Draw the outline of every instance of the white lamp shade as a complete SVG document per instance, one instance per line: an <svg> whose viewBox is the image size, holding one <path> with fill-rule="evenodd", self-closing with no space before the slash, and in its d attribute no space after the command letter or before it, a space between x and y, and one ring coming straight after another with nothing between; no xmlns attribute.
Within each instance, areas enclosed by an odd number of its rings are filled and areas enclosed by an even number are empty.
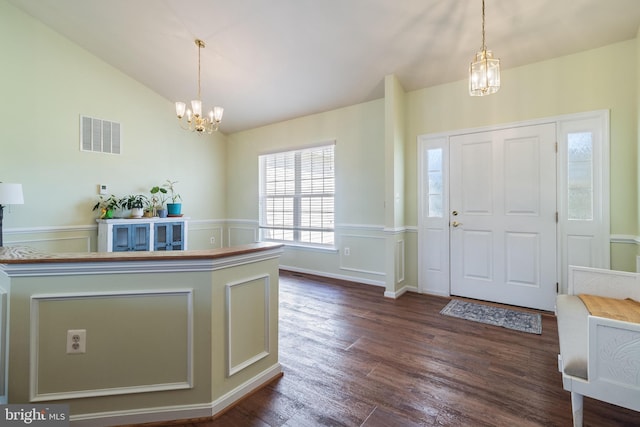
<svg viewBox="0 0 640 427"><path fill-rule="evenodd" d="M24 204L24 201L22 188L22 184L10 183L0 183L0 205L7 205Z"/></svg>

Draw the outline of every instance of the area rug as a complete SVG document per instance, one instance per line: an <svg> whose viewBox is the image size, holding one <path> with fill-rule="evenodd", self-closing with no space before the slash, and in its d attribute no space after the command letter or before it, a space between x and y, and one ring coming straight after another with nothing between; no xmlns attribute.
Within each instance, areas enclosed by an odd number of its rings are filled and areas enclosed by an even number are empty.
<svg viewBox="0 0 640 427"><path fill-rule="evenodd" d="M440 314L459 318L502 327L528 333L537 334L542 334L541 315L536 313L530 313L476 303L457 299L453 299L441 310Z"/></svg>

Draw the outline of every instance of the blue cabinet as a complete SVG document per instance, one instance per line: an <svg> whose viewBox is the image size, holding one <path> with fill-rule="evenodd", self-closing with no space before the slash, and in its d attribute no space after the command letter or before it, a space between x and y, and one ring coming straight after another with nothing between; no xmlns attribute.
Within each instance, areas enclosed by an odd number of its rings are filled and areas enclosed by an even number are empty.
<svg viewBox="0 0 640 427"><path fill-rule="evenodd" d="M166 223L154 223L154 251L159 251L184 250L184 222L170 222Z"/></svg>
<svg viewBox="0 0 640 427"><path fill-rule="evenodd" d="M187 250L187 218L153 218L128 219L124 218L116 219L98 219L98 251L103 252L148 251Z"/></svg>
<svg viewBox="0 0 640 427"><path fill-rule="evenodd" d="M113 252L136 251L149 251L149 243L150 225L146 222L145 224L115 225L113 227Z"/></svg>

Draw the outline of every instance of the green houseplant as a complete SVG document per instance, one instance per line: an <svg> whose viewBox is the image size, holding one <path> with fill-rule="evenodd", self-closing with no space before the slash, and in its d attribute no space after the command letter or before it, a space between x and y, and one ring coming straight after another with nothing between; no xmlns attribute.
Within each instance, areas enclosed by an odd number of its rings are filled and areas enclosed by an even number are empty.
<svg viewBox="0 0 640 427"><path fill-rule="evenodd" d="M147 200L147 196L140 194L125 196L121 201L121 207L131 210L131 217L137 218L141 218L143 215L143 209Z"/></svg>
<svg viewBox="0 0 640 427"><path fill-rule="evenodd" d="M93 207L93 211L100 209L100 219L111 219L114 215L114 211L121 207L121 201L113 195L105 198L100 194L99 200Z"/></svg>
<svg viewBox="0 0 640 427"><path fill-rule="evenodd" d="M155 186L150 189L151 197L151 202L153 205L157 215L158 216L164 219L167 215L167 209L165 208L165 204L167 200L167 196L166 195L168 191L165 187L161 186Z"/></svg>
<svg viewBox="0 0 640 427"><path fill-rule="evenodd" d="M182 200L180 194L176 193L175 186L177 183L177 181L173 181L167 180L163 186L168 192L171 203L167 203L168 216L181 216L181 205L180 201Z"/></svg>

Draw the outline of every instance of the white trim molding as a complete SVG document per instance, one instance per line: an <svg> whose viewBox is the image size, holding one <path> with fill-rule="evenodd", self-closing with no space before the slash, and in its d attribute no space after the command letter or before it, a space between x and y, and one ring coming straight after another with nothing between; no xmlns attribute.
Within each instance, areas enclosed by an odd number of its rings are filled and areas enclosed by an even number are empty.
<svg viewBox="0 0 640 427"><path fill-rule="evenodd" d="M271 316L270 309L270 276L267 274L245 278L226 284L226 317L227 359L227 376L230 377L246 368L263 359L271 353L270 336L270 320ZM242 334L238 334L234 333L234 324L232 320L234 316L233 307L233 290L235 287L250 286L253 282L258 282L263 287L262 294L264 299L263 304L264 316L262 320L263 336L263 348L259 351L234 365L233 350L234 350L235 338L242 338ZM248 318L243 320L247 322Z"/></svg>
<svg viewBox="0 0 640 427"><path fill-rule="evenodd" d="M29 365L29 393L31 402L59 400L141 393L188 389L193 387L193 367L194 363L193 344L193 326L194 322L193 303L193 289L152 289L154 290L99 292L90 292L47 294L36 294L31 296L30 308ZM42 361L42 350L40 346L40 306L42 302L66 301L113 298L127 298L150 297L148 296L173 297L177 296L184 298L183 304L187 314L186 323L186 328L183 332L186 337L185 360L179 361L186 366L185 376L181 381L152 384L148 383L96 389L67 390L40 392L40 372Z"/></svg>
<svg viewBox="0 0 640 427"><path fill-rule="evenodd" d="M170 406L118 411L96 413L90 414L70 415L71 427L102 427L106 425L123 425L149 423L175 420L180 419L191 419L215 416L231 406L252 392L257 390L282 375L282 366L277 363L253 377L214 401L209 403Z"/></svg>

